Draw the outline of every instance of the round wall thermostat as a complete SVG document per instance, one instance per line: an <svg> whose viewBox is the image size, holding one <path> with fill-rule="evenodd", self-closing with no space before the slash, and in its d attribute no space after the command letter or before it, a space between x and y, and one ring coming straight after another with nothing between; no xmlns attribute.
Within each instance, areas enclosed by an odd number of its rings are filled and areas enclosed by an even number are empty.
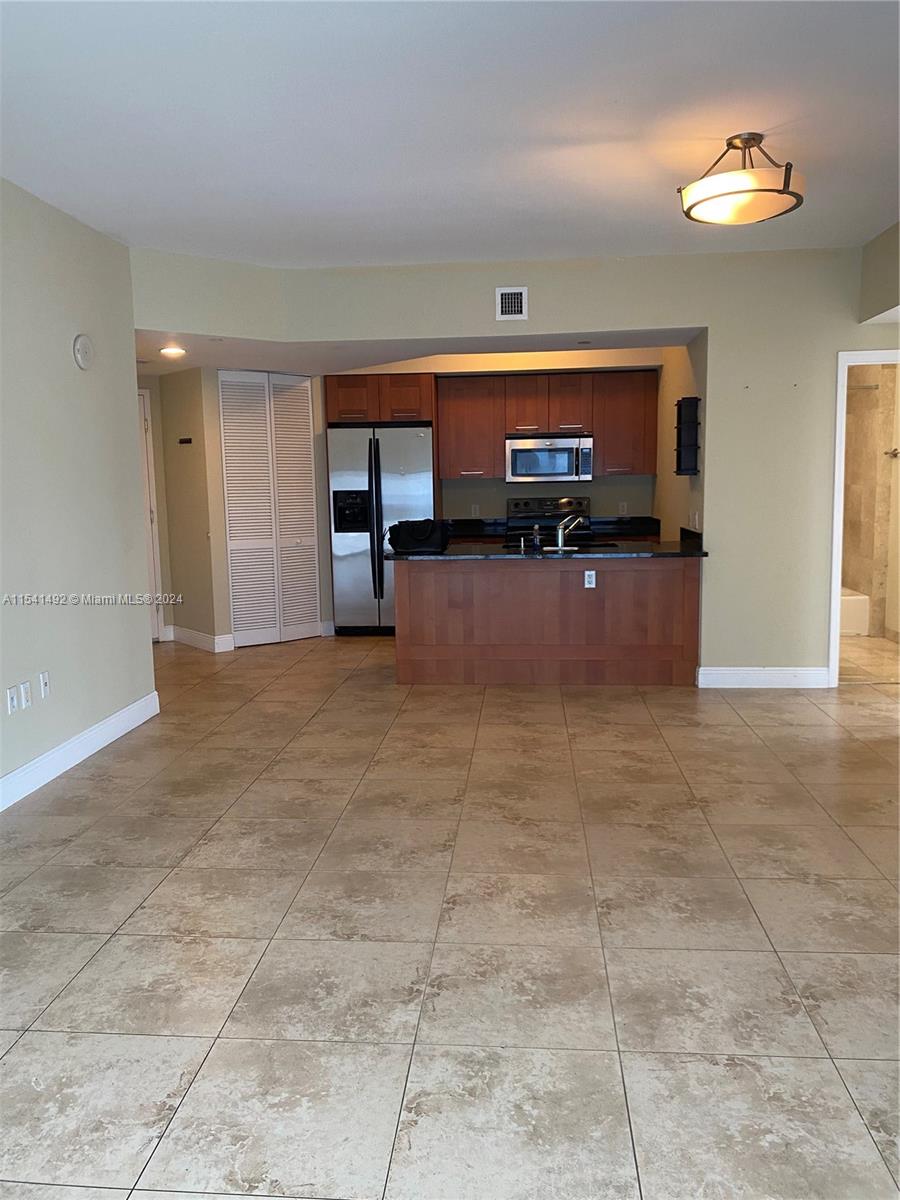
<svg viewBox="0 0 900 1200"><path fill-rule="evenodd" d="M73 344L73 353L75 361L78 367L83 370L89 369L93 363L94 355L94 350L93 343L87 334L80 334L75 337Z"/></svg>

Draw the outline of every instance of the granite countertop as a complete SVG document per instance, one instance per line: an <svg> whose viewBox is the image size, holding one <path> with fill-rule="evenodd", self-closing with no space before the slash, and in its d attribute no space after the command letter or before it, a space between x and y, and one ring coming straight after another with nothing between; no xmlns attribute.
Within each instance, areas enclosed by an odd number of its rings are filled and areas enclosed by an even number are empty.
<svg viewBox="0 0 900 1200"><path fill-rule="evenodd" d="M668 542L656 543L628 542L606 548L583 548L567 552L562 555L553 552L541 553L514 551L483 543L468 543L453 541L444 552L408 553L385 551L386 560L413 560L434 561L457 560L469 561L478 560L512 560L557 561L561 559L646 558L692 558L707 557L707 552L697 546L682 542Z"/></svg>

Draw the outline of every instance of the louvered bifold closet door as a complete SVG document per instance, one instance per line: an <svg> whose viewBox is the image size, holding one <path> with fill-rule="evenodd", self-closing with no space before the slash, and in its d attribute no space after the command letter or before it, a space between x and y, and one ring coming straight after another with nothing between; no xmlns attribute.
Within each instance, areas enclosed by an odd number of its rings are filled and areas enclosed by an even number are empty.
<svg viewBox="0 0 900 1200"><path fill-rule="evenodd" d="M245 646L278 641L281 637L278 610L278 576L276 550L276 520L270 425L268 375L262 372L223 372L219 377L228 560L231 591L232 623L235 646Z"/></svg>
<svg viewBox="0 0 900 1200"><path fill-rule="evenodd" d="M277 549L280 586L281 638L285 640L321 635L321 627L311 387L308 378L280 375L270 375L275 476Z"/></svg>

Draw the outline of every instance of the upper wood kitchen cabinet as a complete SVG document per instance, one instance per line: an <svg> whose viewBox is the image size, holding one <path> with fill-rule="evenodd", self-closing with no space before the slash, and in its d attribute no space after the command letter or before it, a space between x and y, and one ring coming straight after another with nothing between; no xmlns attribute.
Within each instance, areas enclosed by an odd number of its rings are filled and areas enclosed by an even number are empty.
<svg viewBox="0 0 900 1200"><path fill-rule="evenodd" d="M378 421L380 417L380 400L379 375L336 375L325 377L326 420L330 423Z"/></svg>
<svg viewBox="0 0 900 1200"><path fill-rule="evenodd" d="M657 474L657 395L658 377L655 371L599 372L593 376L594 475Z"/></svg>
<svg viewBox="0 0 900 1200"><path fill-rule="evenodd" d="M432 421L434 416L435 378L433 374L386 374L378 377L379 383L380 418L383 421Z"/></svg>
<svg viewBox="0 0 900 1200"><path fill-rule="evenodd" d="M559 374L549 376L548 409L547 431L576 436L592 432L593 427L593 376L589 374Z"/></svg>
<svg viewBox="0 0 900 1200"><path fill-rule="evenodd" d="M439 449L440 478L445 479L471 479L505 477L505 448L504 429L505 389L503 376L458 376L439 378L437 382L437 437Z"/></svg>
<svg viewBox="0 0 900 1200"><path fill-rule="evenodd" d="M509 375L505 377L505 428L507 433L526 435L530 433L548 432L549 428L548 401L548 375Z"/></svg>

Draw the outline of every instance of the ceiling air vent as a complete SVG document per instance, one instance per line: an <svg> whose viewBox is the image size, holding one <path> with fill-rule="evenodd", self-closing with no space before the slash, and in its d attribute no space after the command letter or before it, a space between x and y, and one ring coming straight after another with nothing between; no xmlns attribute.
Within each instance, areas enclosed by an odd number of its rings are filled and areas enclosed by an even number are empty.
<svg viewBox="0 0 900 1200"><path fill-rule="evenodd" d="M528 320L528 287L497 287L496 292L496 320L500 321L513 320Z"/></svg>

